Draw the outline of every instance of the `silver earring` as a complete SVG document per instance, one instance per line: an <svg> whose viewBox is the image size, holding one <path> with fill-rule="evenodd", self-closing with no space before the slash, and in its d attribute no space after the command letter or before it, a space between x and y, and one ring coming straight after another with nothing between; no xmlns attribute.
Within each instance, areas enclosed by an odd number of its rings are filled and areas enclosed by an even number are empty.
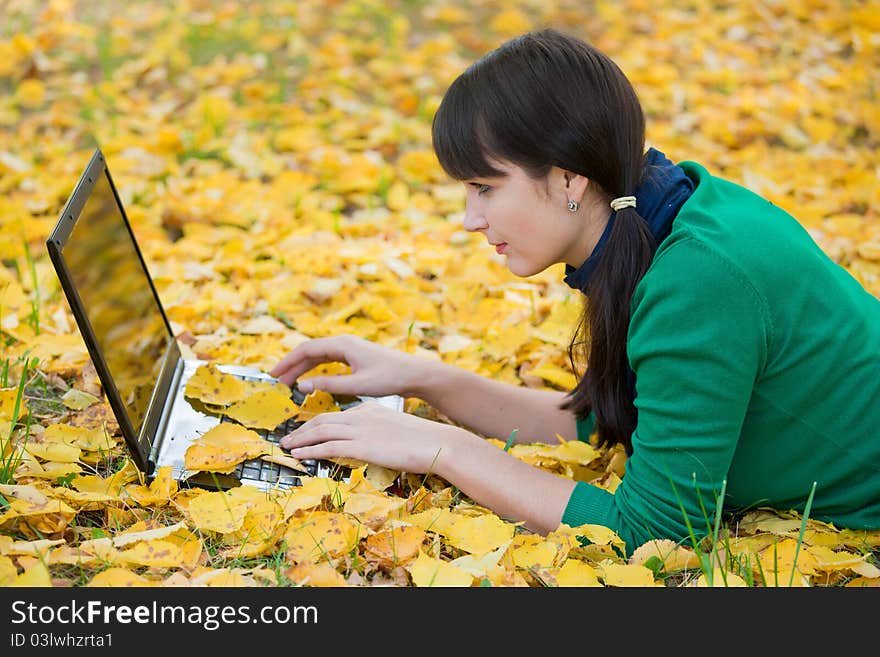
<svg viewBox="0 0 880 657"><path fill-rule="evenodd" d="M579 206L578 202L574 200L569 200L568 205L568 207L569 211L574 212L578 211Z"/></svg>

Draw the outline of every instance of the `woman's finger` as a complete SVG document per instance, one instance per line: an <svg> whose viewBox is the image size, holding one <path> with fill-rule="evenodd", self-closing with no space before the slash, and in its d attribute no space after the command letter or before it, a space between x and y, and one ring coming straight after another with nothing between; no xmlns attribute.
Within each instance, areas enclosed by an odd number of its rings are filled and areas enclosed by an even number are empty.
<svg viewBox="0 0 880 657"><path fill-rule="evenodd" d="M319 423L307 423L284 437L279 442L283 448L290 449L307 445L312 445L331 440L351 440L356 434L351 425L345 423L344 419L333 418ZM344 415L341 413L329 413L325 415Z"/></svg>
<svg viewBox="0 0 880 657"><path fill-rule="evenodd" d="M298 382L298 386L301 391L307 393L317 390L321 390L329 393L338 394L357 394L363 392L362 379L356 374L351 374L347 375L311 376Z"/></svg>
<svg viewBox="0 0 880 657"><path fill-rule="evenodd" d="M361 460L366 460L363 456L361 447L357 442L348 440L333 440L313 445L298 447L291 450L291 456L302 459L351 458Z"/></svg>
<svg viewBox="0 0 880 657"><path fill-rule="evenodd" d="M316 366L325 362L347 362L347 351L345 341L340 339L341 335L325 338L316 338L303 343L295 348L280 360L277 365L270 370L269 374L290 385L302 374Z"/></svg>

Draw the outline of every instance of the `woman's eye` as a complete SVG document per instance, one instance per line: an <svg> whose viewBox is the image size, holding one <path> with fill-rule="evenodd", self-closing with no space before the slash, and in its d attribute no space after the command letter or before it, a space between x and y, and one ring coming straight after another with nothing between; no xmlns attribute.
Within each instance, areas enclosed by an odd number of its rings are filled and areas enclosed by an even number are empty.
<svg viewBox="0 0 880 657"><path fill-rule="evenodd" d="M491 186L485 184L475 183L470 184L477 189L478 196L488 192L491 188Z"/></svg>

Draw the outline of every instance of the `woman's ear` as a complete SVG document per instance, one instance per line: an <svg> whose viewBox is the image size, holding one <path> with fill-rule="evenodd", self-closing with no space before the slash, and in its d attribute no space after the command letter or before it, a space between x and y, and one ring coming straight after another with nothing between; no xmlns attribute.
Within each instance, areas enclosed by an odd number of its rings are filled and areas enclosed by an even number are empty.
<svg viewBox="0 0 880 657"><path fill-rule="evenodd" d="M574 172L563 170L563 175L565 186L565 193L569 201L574 201L579 204L583 202L584 196L590 181L590 179Z"/></svg>

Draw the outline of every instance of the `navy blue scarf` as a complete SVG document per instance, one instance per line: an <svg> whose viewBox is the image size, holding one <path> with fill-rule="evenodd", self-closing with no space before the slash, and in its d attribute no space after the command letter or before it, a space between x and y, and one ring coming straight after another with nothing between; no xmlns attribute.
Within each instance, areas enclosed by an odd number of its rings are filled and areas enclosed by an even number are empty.
<svg viewBox="0 0 880 657"><path fill-rule="evenodd" d="M681 167L677 166L660 151L650 147L647 153L644 174L635 194L636 198L636 210L647 223L658 245L670 234L673 220L694 189L694 184L686 175ZM597 265L613 227L617 215L616 211L611 211L607 225L592 253L579 268L566 264L564 282L572 288L586 293L590 278Z"/></svg>

